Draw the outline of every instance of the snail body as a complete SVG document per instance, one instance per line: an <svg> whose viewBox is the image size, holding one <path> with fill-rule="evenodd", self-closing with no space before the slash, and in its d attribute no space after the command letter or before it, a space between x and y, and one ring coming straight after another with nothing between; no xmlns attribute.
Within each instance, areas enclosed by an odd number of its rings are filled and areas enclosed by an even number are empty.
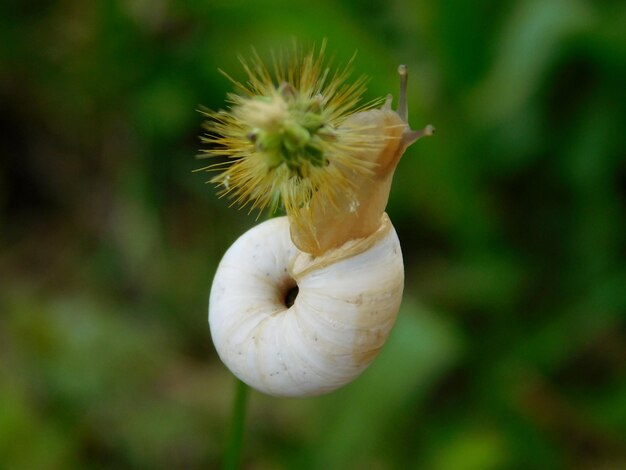
<svg viewBox="0 0 626 470"><path fill-rule="evenodd" d="M346 109L354 106L363 86L340 87L345 71L327 84L320 54L316 59L312 53L304 57L301 64L286 73L278 72L279 86L268 80L269 74L261 62L248 67L250 89L235 81L247 97L230 96L234 106L231 112L208 112L210 133L203 140L219 149L207 153L232 159L223 173L211 180L221 185L224 193L260 208L281 198L288 216L268 220L247 231L229 248L219 264L210 293L209 320L212 338L220 358L239 379L261 392L278 396L311 396L329 392L355 379L374 359L385 342L394 323L402 298L404 275L400 241L385 211L395 168L407 147L424 135L432 135L432 126L413 132L407 122L406 89L406 67L400 66L401 87L398 111L391 110L391 95L382 106L346 114ZM280 82L288 77L293 83Z"/></svg>
<svg viewBox="0 0 626 470"><path fill-rule="evenodd" d="M347 118L342 125L343 128L366 129L368 133L369 146L353 149L353 157L373 164L372 174L351 173L346 175L351 184L346 196L340 199L331 210L326 201L313 197L308 208L299 210L309 213L312 223L304 224L293 221L291 228L291 234L295 244L304 251L319 255L352 239L364 237L376 230L387 205L394 173L401 157L408 146L424 135L430 135L435 130L430 126L421 131L411 131L405 118L391 108L391 95L381 109L374 109L356 113ZM401 76L406 78L406 70L402 68Z"/></svg>

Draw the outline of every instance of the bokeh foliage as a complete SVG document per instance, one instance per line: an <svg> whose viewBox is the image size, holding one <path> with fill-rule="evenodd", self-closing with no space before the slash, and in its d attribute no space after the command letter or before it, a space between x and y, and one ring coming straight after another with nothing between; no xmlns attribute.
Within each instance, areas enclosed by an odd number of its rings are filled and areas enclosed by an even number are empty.
<svg viewBox="0 0 626 470"><path fill-rule="evenodd" d="M271 49L289 48L294 38L305 46L327 39L339 62L359 50L354 71L371 76L368 99L397 91L396 64L407 63L410 71L410 120L415 128L432 122L439 134L412 147L401 162L388 210L402 240L406 269L406 294L398 323L382 356L358 381L333 394L315 399L287 400L252 394L244 459L249 468L407 468L464 469L533 468L617 468L626 466L626 58L626 4L617 0L270 1L76 0L2 1L0 9L0 459L7 468L205 468L219 465L235 386L213 350L206 321L207 296L213 273L223 252L255 219L229 208L193 169L198 167L199 105L219 109L230 86L217 67L242 78L236 55L247 55L252 44L266 57Z"/></svg>

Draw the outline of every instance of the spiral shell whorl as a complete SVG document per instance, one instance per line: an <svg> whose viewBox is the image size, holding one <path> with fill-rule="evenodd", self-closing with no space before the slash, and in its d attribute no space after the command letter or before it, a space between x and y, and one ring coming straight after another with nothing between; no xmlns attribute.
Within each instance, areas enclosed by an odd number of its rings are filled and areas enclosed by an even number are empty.
<svg viewBox="0 0 626 470"><path fill-rule="evenodd" d="M329 392L353 380L372 362L384 344L395 320L401 301L404 278L402 256L398 237L385 214L379 231L368 239L348 243L320 257L313 257L298 250L290 239L288 219L284 217L269 220L253 228L240 237L227 251L219 265L211 291L209 307L209 321L213 340L220 358L236 376L257 390L276 396L309 396ZM299 292L294 304L288 308L285 304L285 294L297 284ZM359 249L359 242L368 247L363 251Z"/></svg>

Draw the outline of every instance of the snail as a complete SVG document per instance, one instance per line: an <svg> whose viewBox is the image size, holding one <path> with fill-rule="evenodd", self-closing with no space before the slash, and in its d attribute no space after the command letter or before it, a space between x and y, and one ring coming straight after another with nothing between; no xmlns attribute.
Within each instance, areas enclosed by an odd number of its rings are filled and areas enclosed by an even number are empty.
<svg viewBox="0 0 626 470"><path fill-rule="evenodd" d="M374 360L386 341L400 306L405 281L400 241L385 210L395 169L406 148L421 137L434 133L432 125L414 132L407 123L407 67L399 66L400 92L397 112L391 109L392 96L359 107L366 79L360 78L350 85L345 84L351 63L332 74L324 62L324 45L318 52L298 53L286 64L278 58L271 73L255 52L252 61L241 60L249 79L245 85L229 77L240 93L229 95L230 107L227 111L203 111L208 118L202 140L211 147L202 152L223 160L202 169L221 172L210 180L241 205L249 204L252 209L276 208L281 202L287 215L262 222L241 236L224 254L214 278L209 299L209 322L212 339L220 359L236 377L257 390L275 396L303 397L331 392L356 378Z"/></svg>

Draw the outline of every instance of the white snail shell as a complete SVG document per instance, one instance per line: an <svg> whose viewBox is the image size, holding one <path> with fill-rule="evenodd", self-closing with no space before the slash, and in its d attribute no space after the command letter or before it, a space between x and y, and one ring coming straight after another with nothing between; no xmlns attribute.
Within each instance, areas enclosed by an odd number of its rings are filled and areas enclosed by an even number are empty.
<svg viewBox="0 0 626 470"><path fill-rule="evenodd" d="M292 242L288 217L271 219L253 228L240 237L228 250L219 265L210 294L209 319L212 338L220 358L237 377L257 390L276 396L309 396L329 392L353 380L372 362L382 347L394 323L401 301L404 279L402 255L398 238L387 216L383 214L379 229L368 237L351 241L318 257L301 252ZM292 306L288 307L284 301L288 291L297 285L299 291Z"/></svg>

